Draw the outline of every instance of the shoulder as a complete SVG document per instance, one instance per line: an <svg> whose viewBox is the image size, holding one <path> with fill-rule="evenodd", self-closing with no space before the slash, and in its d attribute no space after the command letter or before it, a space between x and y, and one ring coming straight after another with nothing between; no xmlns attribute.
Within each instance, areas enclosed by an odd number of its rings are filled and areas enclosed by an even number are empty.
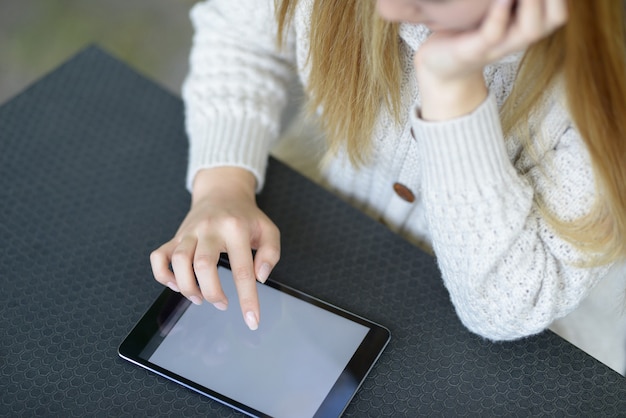
<svg viewBox="0 0 626 418"><path fill-rule="evenodd" d="M198 30L207 27L217 30L225 30L230 31L235 30L244 31L248 28L256 30L260 29L267 30L273 28L275 20L275 5L274 0L239 0L235 1L229 0L207 0L196 3L190 10L190 17L195 29Z"/></svg>

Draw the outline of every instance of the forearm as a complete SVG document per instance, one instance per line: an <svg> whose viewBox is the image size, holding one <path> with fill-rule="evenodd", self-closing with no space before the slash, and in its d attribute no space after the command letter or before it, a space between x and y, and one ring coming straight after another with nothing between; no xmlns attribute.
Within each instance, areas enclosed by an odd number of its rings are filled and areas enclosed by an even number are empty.
<svg viewBox="0 0 626 418"><path fill-rule="evenodd" d="M429 210L447 213L431 218L433 243L444 282L449 292L459 317L468 329L490 340L511 340L535 334L544 330L555 320L572 311L589 293L606 272L607 267L587 268L568 263L566 245L545 223L536 209L531 207L524 222L514 222L514 214L521 215L525 212L523 207L517 208L514 200L510 198L507 216L495 213L493 206L502 205L501 201L486 201L480 205L472 204L471 218L454 214L446 205L452 202L428 203Z"/></svg>
<svg viewBox="0 0 626 418"><path fill-rule="evenodd" d="M592 200L571 195L572 185L585 189L593 189L592 173L581 172L581 177L572 177L571 167L585 167L585 158L578 137L572 134L560 141L562 148L549 158L550 163L531 170L536 176L522 175L511 162L501 130L494 98L490 97L471 114L446 122L426 122L413 115L413 127L420 142L424 166L423 196L434 247L445 282L460 317L469 329L491 339L513 339L541 331L555 319L571 310L581 301L602 275L604 268L590 269L576 267L583 259L577 251L554 232L537 207L535 201L537 190L542 190L554 203L553 210L561 216L584 212ZM570 143L563 147L566 138Z"/></svg>
<svg viewBox="0 0 626 418"><path fill-rule="evenodd" d="M193 180L198 170L220 166L236 166L248 169L256 178L257 191L262 188L269 149L272 142L279 136L281 112L287 100L287 85L292 76L293 48L277 49L273 30L274 18L271 7L272 0L265 0L261 6L257 0L228 1L215 0L196 4L192 10L191 16L195 31L190 57L190 70L183 86L182 94L185 106L186 129L190 144L187 187L191 190ZM248 13L252 9L258 9L258 13Z"/></svg>

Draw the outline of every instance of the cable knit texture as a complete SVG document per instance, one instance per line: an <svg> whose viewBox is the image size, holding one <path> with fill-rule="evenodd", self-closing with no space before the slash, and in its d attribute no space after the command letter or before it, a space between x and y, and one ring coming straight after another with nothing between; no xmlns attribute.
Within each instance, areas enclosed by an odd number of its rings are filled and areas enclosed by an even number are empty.
<svg viewBox="0 0 626 418"><path fill-rule="evenodd" d="M322 181L339 195L411 241L434 248L445 284L460 318L469 329L491 340L517 339L546 329L553 321L573 310L605 273L608 267L586 269L575 266L584 258L576 249L557 236L535 205L539 196L561 219L574 219L588 212L595 197L595 186L588 153L563 104L557 87L545 101L541 119L532 121L532 131L536 151L532 157L523 149L518 137L503 138L498 112L513 83L520 55L512 56L484 69L490 96L470 114L451 121L432 123L419 119L420 98L411 58L430 33L424 26L403 24L400 31L404 73L400 88L406 112L399 125L383 110L373 132L374 156L366 167L356 170L342 152L325 167ZM281 111L286 101L286 88L294 69L305 86L307 82L308 27L312 0L300 1L283 51L276 50L273 0L214 0L194 6L191 16L196 31L191 55L190 72L183 89L190 146L188 181L189 188L198 169L221 165L237 165L253 172L261 189L269 148L278 135ZM398 182L409 188L417 198L410 204L395 194L392 185Z"/></svg>

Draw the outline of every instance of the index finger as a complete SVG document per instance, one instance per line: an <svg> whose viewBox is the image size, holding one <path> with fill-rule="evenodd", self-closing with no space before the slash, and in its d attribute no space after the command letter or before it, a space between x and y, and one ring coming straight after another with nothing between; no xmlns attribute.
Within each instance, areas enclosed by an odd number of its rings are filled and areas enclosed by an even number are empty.
<svg viewBox="0 0 626 418"><path fill-rule="evenodd" d="M237 241L227 247L228 255L236 289L238 294L241 310L245 321L248 327L252 330L257 330L260 319L260 312L257 289L256 279L253 266L252 250L250 244L245 241Z"/></svg>

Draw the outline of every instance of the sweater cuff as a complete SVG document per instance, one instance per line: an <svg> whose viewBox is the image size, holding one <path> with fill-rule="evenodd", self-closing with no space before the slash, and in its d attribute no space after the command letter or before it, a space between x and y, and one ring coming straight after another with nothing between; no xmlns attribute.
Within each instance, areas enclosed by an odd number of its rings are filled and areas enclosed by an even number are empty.
<svg viewBox="0 0 626 418"><path fill-rule="evenodd" d="M448 192L473 191L487 187L508 182L515 173L507 154L497 107L495 96L491 93L486 100L470 114L449 121L431 122L422 120L419 116L420 108L415 108L411 115L411 121L415 136L418 140L423 153L424 176L428 184L437 183L437 188Z"/></svg>
<svg viewBox="0 0 626 418"><path fill-rule="evenodd" d="M270 143L273 137L273 130L261 121L255 118L251 119L243 115L235 115L224 112L217 112L209 117L189 118L187 126L187 131L189 139L189 157L186 181L187 188L191 192L195 176L200 169L224 166L233 166L247 169L256 177L256 193L260 192L264 184Z"/></svg>

